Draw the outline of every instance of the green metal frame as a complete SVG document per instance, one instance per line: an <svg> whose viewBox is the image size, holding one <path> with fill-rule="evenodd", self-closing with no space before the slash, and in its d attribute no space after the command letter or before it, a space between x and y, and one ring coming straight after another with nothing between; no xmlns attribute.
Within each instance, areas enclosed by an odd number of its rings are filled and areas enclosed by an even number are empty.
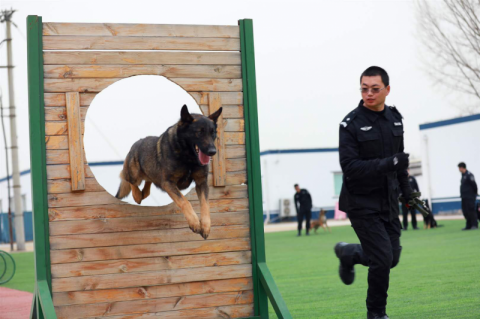
<svg viewBox="0 0 480 319"><path fill-rule="evenodd" d="M250 228L251 236L253 275L255 317L268 318L268 298L272 304L278 317L287 319L292 317L280 293L266 264L262 191L260 158L259 135L257 101L253 31L253 23L251 19L239 20L241 47L243 90L244 110L246 141L247 175L250 210Z"/></svg>
<svg viewBox="0 0 480 319"><path fill-rule="evenodd" d="M31 318L44 318L53 319L57 318L55 312L52 299L52 288L50 260L47 189L46 164L45 129L44 100L43 69L42 18L38 16L27 16L27 49L28 71L29 114L30 130L30 139L32 200L34 227L35 274L36 278L34 298L32 304Z"/></svg>
<svg viewBox="0 0 480 319"><path fill-rule="evenodd" d="M36 283L30 318L42 318L57 319L52 299L52 285L50 259L46 165L45 128L43 73L42 18L38 16L27 16L27 33L30 137L32 192L34 228L35 266ZM279 318L292 318L266 264L261 179L259 138L257 106L254 53L253 30L253 24L251 19L239 20L240 31L244 104L247 163L247 174L250 210L253 284L254 294L254 318L268 318L268 298L272 304Z"/></svg>

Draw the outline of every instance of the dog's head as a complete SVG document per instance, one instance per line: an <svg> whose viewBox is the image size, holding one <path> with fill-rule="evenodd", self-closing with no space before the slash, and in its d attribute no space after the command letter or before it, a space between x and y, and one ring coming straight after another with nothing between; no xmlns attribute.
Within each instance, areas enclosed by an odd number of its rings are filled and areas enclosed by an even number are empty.
<svg viewBox="0 0 480 319"><path fill-rule="evenodd" d="M190 113L186 105L184 105L181 110L181 118L179 122L179 130L178 132L191 148L192 151L196 156L200 165L208 165L211 157L216 154L215 142L217 135L217 121L222 112L222 107L208 117L200 114Z"/></svg>

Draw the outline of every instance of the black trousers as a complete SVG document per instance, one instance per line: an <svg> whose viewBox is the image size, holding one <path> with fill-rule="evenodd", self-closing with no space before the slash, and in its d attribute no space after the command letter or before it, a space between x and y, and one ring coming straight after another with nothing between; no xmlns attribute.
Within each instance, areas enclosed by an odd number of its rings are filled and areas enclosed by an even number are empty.
<svg viewBox="0 0 480 319"><path fill-rule="evenodd" d="M412 226L414 229L417 228L416 211L417 210L411 209L411 210L407 208L405 204L402 204L403 225L403 227L406 231L408 227L408 213L410 212L412 216Z"/></svg>
<svg viewBox="0 0 480 319"><path fill-rule="evenodd" d="M301 232L302 228L302 224L304 219L306 220L306 230L308 234L308 232L310 228L311 213L311 209L304 209L300 208L297 214L298 227L298 231Z"/></svg>
<svg viewBox="0 0 480 319"><path fill-rule="evenodd" d="M476 198L462 198L462 211L464 216L466 220L466 228L469 229L473 227L478 227L478 224L477 215L475 211Z"/></svg>
<svg viewBox="0 0 480 319"><path fill-rule="evenodd" d="M350 265L361 264L369 267L368 278L368 287L366 303L368 311L381 313L385 310L387 302L390 269L394 267L398 264L402 247L400 245L401 225L398 217L391 221L386 220L378 214L373 214L366 217L360 218L351 218L350 220L361 244L349 244L343 247L341 255L342 262Z"/></svg>

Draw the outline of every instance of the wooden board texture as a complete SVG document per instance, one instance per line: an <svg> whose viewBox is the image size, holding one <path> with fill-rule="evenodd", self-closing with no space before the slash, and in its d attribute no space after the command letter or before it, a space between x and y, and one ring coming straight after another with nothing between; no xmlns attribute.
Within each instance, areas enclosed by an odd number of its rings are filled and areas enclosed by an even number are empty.
<svg viewBox="0 0 480 319"><path fill-rule="evenodd" d="M48 201L53 299L58 318L237 318L253 316L253 291L249 204L247 185L242 71L239 26L121 24L113 23L43 23L44 91ZM180 86L195 99L204 115L208 115L219 107L223 107L219 133L223 141L209 174L209 198L212 226L208 241L192 232L179 208L174 203L158 207L132 206L108 194L97 181L89 166L82 144L88 108L98 93L115 82L136 75L156 75L166 77ZM200 214L200 203L193 188L186 196L196 213Z"/></svg>

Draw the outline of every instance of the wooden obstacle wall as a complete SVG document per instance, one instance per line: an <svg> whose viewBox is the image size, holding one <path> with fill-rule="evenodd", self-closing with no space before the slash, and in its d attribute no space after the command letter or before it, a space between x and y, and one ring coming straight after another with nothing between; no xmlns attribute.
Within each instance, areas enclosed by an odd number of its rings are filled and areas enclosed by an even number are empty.
<svg viewBox="0 0 480 319"><path fill-rule="evenodd" d="M43 23L43 30L46 152L51 265L53 301L58 318L237 318L254 316L249 204L246 181L245 140L239 26L219 26ZM209 177L212 229L208 241L190 231L183 215L174 204L161 207L141 207L127 204L110 195L100 186L89 168L83 149L84 120L89 107L96 94L117 81L134 75L156 75L165 76L191 94L206 115L223 106L223 112L219 127L217 146L219 151L211 164ZM198 214L199 202L193 189L187 196Z"/></svg>

